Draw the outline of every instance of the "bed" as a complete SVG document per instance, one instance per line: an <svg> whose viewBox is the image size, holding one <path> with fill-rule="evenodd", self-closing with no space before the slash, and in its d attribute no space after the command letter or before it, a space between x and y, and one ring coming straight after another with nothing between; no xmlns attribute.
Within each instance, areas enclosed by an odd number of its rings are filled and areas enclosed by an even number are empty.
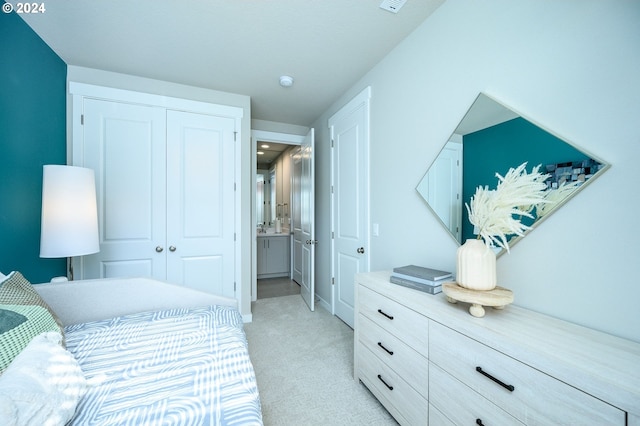
<svg viewBox="0 0 640 426"><path fill-rule="evenodd" d="M57 315L61 334L47 322L49 337L64 336L64 352L75 370L74 406L61 416L58 424L83 425L262 425L262 419L259 395L241 316L235 300L221 297L150 279L130 279L92 280L31 286L48 308ZM25 349L0 377L15 376L13 365L29 351ZM25 390L24 380L18 377L15 381ZM59 351L63 347L56 342L52 350ZM0 398L0 419L4 403ZM50 353L46 359L56 359Z"/></svg>

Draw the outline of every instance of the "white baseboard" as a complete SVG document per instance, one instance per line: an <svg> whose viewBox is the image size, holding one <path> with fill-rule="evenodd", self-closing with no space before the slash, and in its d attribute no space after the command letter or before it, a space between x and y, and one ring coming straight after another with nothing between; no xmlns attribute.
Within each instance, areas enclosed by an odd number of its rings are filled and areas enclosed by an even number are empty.
<svg viewBox="0 0 640 426"><path fill-rule="evenodd" d="M332 311L331 303L328 302L322 298L316 295L316 303L317 303L326 310L332 314L334 314Z"/></svg>

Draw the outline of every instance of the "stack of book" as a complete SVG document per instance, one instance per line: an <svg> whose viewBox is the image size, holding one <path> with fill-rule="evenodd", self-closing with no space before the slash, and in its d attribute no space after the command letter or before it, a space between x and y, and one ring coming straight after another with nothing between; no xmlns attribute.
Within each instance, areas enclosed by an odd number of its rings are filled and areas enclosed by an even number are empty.
<svg viewBox="0 0 640 426"><path fill-rule="evenodd" d="M449 272L413 265L394 268L390 278L390 282L396 284L411 288L431 294L436 294L442 292L442 284L446 282L453 281L453 274Z"/></svg>

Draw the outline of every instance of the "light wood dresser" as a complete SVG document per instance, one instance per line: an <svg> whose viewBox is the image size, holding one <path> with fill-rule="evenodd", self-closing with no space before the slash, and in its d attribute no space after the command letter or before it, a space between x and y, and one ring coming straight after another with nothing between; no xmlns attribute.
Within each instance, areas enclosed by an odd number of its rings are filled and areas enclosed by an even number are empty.
<svg viewBox="0 0 640 426"><path fill-rule="evenodd" d="M488 309L484 318L469 316L467 304L449 304L443 294L432 295L389 283L390 271L356 274L354 358L354 378L365 384L401 425L619 425L640 426L640 344L514 306L499 310Z"/></svg>

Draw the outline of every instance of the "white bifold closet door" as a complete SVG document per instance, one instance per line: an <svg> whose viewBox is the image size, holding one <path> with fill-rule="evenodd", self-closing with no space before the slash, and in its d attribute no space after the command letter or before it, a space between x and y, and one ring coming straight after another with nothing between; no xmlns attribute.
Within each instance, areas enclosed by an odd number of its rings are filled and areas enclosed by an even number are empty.
<svg viewBox="0 0 640 426"><path fill-rule="evenodd" d="M182 283L194 288L233 297L233 288L224 288L223 283L234 283L235 224L234 199L234 119L174 111L168 111L167 116L167 171L167 231L168 258L167 280Z"/></svg>
<svg viewBox="0 0 640 426"><path fill-rule="evenodd" d="M83 259L83 279L130 276L147 276L180 284L201 290L235 297L235 192L234 183L235 165L234 118L168 110L164 108L85 98L83 102L83 166L95 169L96 177L101 245L101 252Z"/></svg>

